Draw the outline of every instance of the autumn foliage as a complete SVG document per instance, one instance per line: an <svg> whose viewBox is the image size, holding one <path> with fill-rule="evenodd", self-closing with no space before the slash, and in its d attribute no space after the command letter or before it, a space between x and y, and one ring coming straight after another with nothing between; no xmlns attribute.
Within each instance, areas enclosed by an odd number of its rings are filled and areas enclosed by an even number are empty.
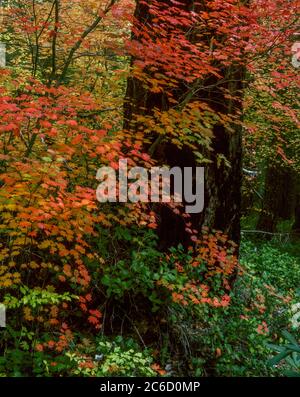
<svg viewBox="0 0 300 397"><path fill-rule="evenodd" d="M217 128L224 129L229 136L238 128L244 131L244 143L249 152L257 150L262 143L267 147L263 154L268 159L275 155L279 162L294 164L299 148L297 134L289 131L299 129L299 115L291 94L299 90L299 73L290 65L291 45L298 26L292 22L300 5L298 1L265 1L211 0L188 7L186 1L139 1L139 7L147 16L147 23L141 24L132 1L71 1L37 2L13 1L5 5L0 39L7 44L7 67L0 69L0 300L7 306L10 332L33 332L27 351L46 355L51 368L76 343L85 346L83 341L102 332L110 334L117 328L131 335L136 329L132 313L142 322L146 322L145 339L157 340L157 312L163 317L172 305L190 310L225 310L230 306L233 282L242 271L237 258L238 245L228 237L229 229L220 231L215 229L208 209L202 222L197 226L178 204L171 203L168 207L182 222L190 244L165 250L159 250L160 213L156 205L137 203L99 203L96 198L96 171L104 165L117 170L119 159L127 158L129 167L163 165L166 157L157 155L157 144L172 144L179 150L189 150L197 165L211 166L227 175L231 165L224 153L214 151ZM134 82L142 88L136 96L126 96L126 82ZM92 371L96 364L88 355L77 367ZM4 349L11 349L14 343L8 336L1 343ZM166 374L156 362L152 367L153 373ZM258 333L268 333L267 324L258 328ZM263 109L258 97L263 97ZM242 77L234 73L242 70ZM240 85L235 85L235 76Z"/></svg>

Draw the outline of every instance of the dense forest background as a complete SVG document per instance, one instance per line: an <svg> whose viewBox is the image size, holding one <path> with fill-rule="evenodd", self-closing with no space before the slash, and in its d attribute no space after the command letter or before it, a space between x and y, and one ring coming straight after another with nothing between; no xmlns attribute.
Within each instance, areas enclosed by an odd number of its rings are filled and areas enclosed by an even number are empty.
<svg viewBox="0 0 300 397"><path fill-rule="evenodd" d="M279 376L300 374L300 137L299 131L300 0L162 0L2 0L0 6L0 301L6 308L6 326L0 330L0 376L33 376ZM96 196L98 168L105 166L118 170L119 159L128 159L129 168L139 166L149 170L154 166L205 168L204 211L191 215L184 212L184 203L138 202L99 203Z"/></svg>

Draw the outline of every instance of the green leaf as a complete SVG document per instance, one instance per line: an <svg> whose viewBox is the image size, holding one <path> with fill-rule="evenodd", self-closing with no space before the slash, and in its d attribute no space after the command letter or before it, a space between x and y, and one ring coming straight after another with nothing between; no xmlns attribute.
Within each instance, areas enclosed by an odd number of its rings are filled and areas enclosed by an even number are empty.
<svg viewBox="0 0 300 397"><path fill-rule="evenodd" d="M298 342L293 335L288 332L289 331L284 330L282 333L282 334L285 338L286 339L292 344L297 346L298 344Z"/></svg>
<svg viewBox="0 0 300 397"><path fill-rule="evenodd" d="M42 157L42 159L44 162L48 162L48 163L52 162L52 158L48 157Z"/></svg>
<svg viewBox="0 0 300 397"><path fill-rule="evenodd" d="M300 346L292 344L287 344L289 345L284 346L292 352L295 352L300 353Z"/></svg>
<svg viewBox="0 0 300 397"><path fill-rule="evenodd" d="M284 346L274 345L276 344L271 344L267 343L266 346L270 349L274 351L279 353L286 350Z"/></svg>
<svg viewBox="0 0 300 397"><path fill-rule="evenodd" d="M292 371L289 370L284 372L287 377L300 377L300 372Z"/></svg>
<svg viewBox="0 0 300 397"><path fill-rule="evenodd" d="M268 363L269 366L273 366L277 365L277 364L291 353L291 351L290 350L286 350L284 351L283 351L269 360Z"/></svg>

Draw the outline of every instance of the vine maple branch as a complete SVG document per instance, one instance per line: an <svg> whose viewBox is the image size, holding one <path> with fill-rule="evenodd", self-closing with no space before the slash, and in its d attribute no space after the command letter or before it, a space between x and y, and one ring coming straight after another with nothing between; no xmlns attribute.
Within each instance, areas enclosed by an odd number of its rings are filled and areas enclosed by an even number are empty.
<svg viewBox="0 0 300 397"><path fill-rule="evenodd" d="M90 33L94 31L102 20L104 15L106 15L117 1L118 0L111 0L104 10L94 21L82 34L80 37L71 49L68 56L59 79L58 78L57 84L58 86L65 77L71 63L76 52L81 46L83 41Z"/></svg>

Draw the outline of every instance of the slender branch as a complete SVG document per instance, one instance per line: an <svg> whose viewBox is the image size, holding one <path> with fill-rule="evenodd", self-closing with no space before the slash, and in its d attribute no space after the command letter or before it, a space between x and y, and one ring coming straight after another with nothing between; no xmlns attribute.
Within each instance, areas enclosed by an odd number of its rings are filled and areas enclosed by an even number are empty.
<svg viewBox="0 0 300 397"><path fill-rule="evenodd" d="M38 65L39 53L39 37L35 29L34 33L35 41L35 45L33 61L33 67L32 74L35 78L36 74ZM35 27L37 27L37 18L35 6L35 0L32 0L32 6L34 22Z"/></svg>
<svg viewBox="0 0 300 397"><path fill-rule="evenodd" d="M55 0L55 24L53 32L52 47L52 70L49 79L49 85L54 78L55 78L56 72L56 57L57 39L59 22L60 4L60 0Z"/></svg>
<svg viewBox="0 0 300 397"><path fill-rule="evenodd" d="M60 77L57 82L57 85L59 85L66 75L70 65L76 52L81 46L83 41L90 33L94 31L102 20L103 19L103 15L105 15L110 11L112 7L116 2L118 0L111 0L103 12L101 16L100 14L89 27L85 30L77 41L71 49L68 56L64 66Z"/></svg>
<svg viewBox="0 0 300 397"><path fill-rule="evenodd" d="M49 13L40 31L38 35L38 38L40 38L40 37L43 33L52 14L54 7L56 3L56 0L54 0L54 1L52 5Z"/></svg>

